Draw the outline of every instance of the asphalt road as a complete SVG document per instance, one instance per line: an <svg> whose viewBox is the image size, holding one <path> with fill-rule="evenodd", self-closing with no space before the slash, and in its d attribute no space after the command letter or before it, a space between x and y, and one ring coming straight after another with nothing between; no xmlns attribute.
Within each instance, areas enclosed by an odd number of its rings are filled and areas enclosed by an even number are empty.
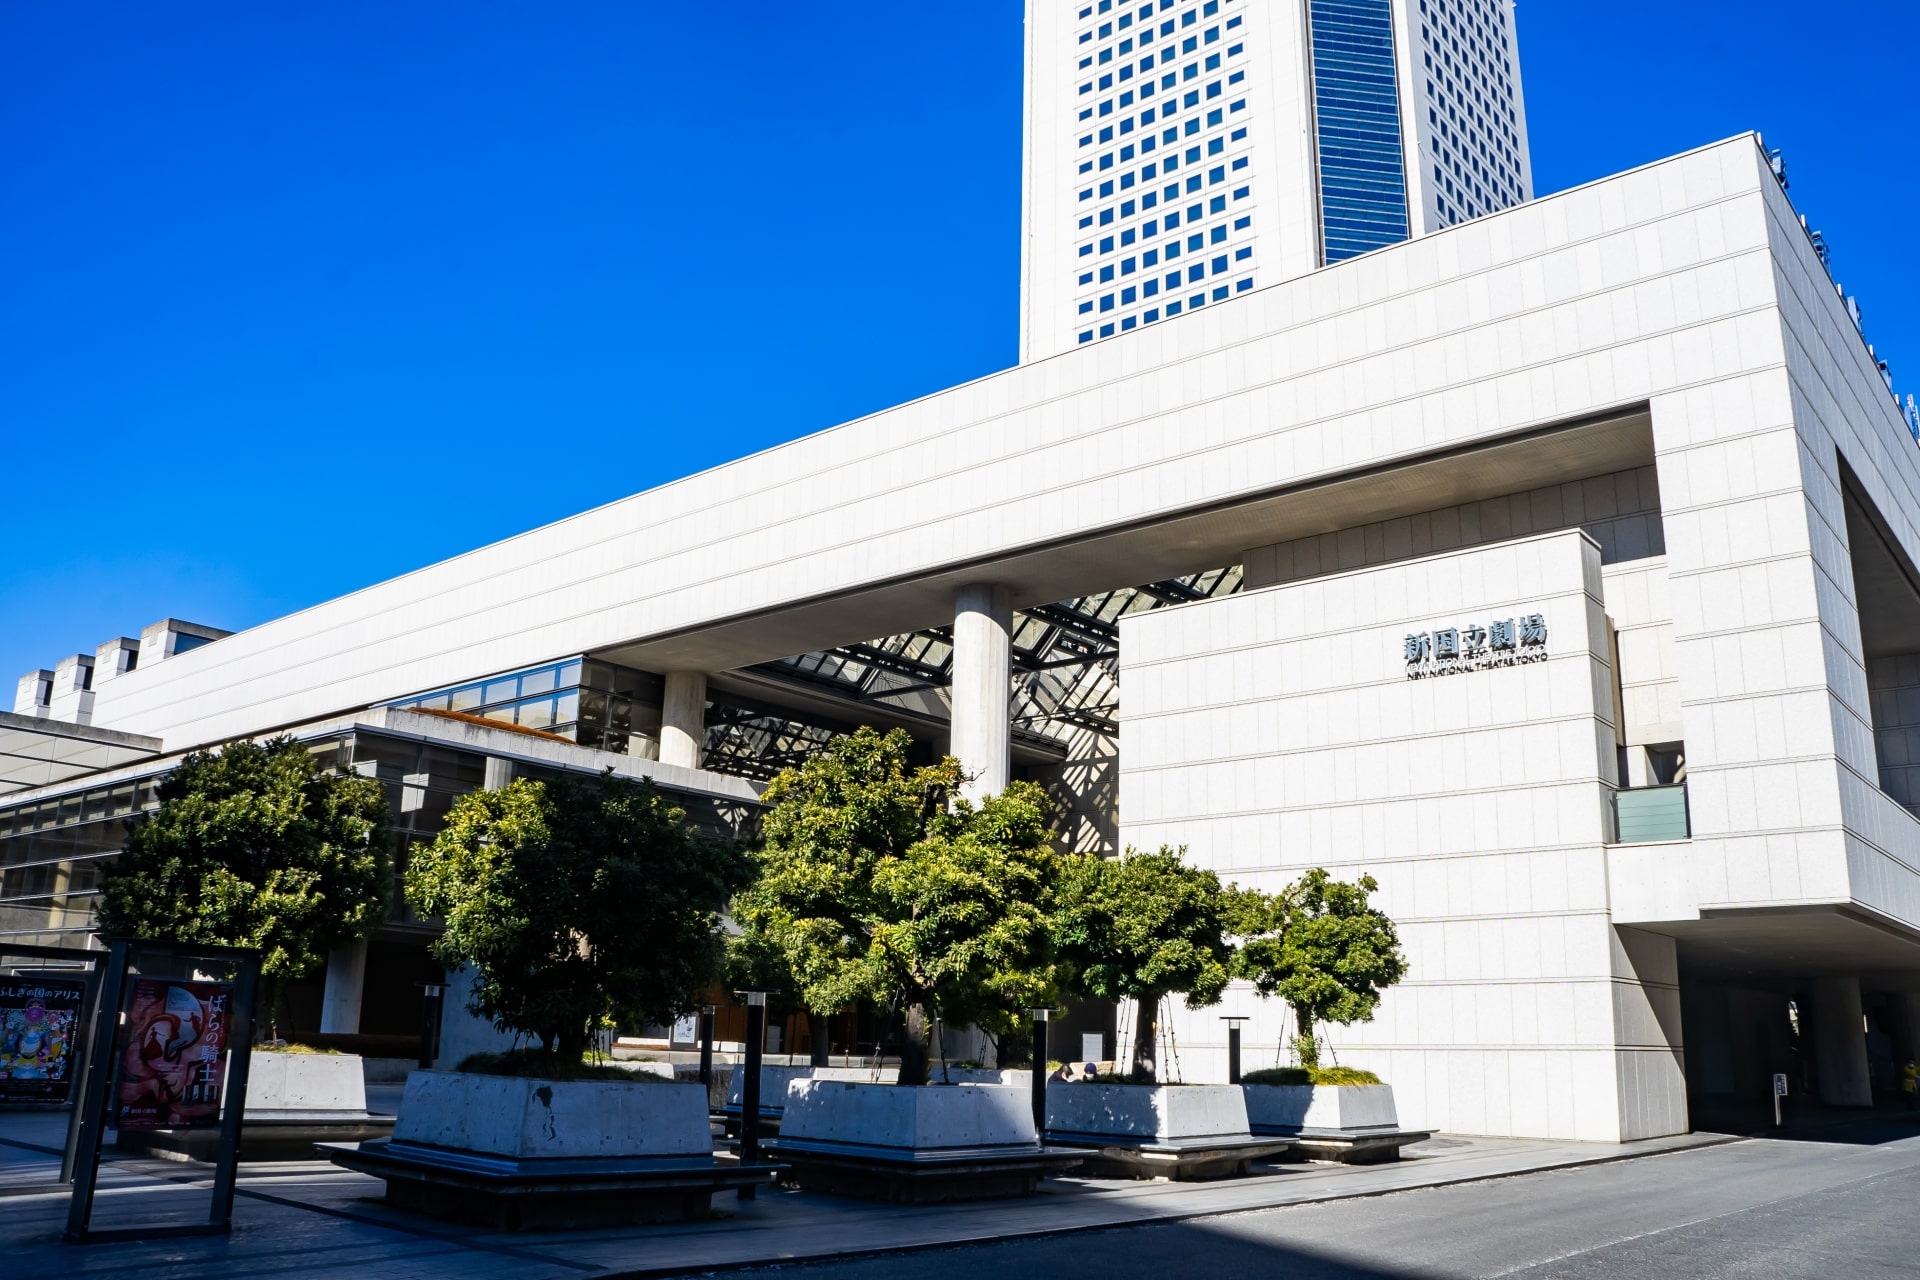
<svg viewBox="0 0 1920 1280"><path fill-rule="evenodd" d="M1190 1221L838 1263L767 1269L776 1273L864 1280L1089 1276L1109 1280L1131 1277L1271 1277L1287 1280L1380 1280L1403 1277L1737 1277L1761 1280L1814 1277L1854 1280L1920 1276L1920 1124L1891 1121L1841 1126L1825 1141L1756 1140L1675 1154L1458 1186Z"/></svg>

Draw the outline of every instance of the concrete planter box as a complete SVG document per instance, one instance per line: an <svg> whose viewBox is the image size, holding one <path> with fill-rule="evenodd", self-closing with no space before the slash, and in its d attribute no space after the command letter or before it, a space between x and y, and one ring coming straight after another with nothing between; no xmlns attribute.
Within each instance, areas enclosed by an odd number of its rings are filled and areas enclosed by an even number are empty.
<svg viewBox="0 0 1920 1280"><path fill-rule="evenodd" d="M605 1081L553 1081L441 1071L417 1071L409 1075L394 1132L394 1140L522 1159L604 1157L706 1156L713 1151L703 1096L697 1084Z"/></svg>
<svg viewBox="0 0 1920 1280"><path fill-rule="evenodd" d="M1077 1165L1080 1156L1042 1148L1033 1124L1030 1095L1024 1087L994 1083L914 1087L823 1079L798 1079L789 1084L780 1136L767 1149L793 1168L793 1182L810 1189L904 1203L926 1203L1030 1194L1040 1175Z"/></svg>
<svg viewBox="0 0 1920 1280"><path fill-rule="evenodd" d="M898 1076L897 1067L883 1067L877 1074L872 1067L763 1066L760 1109L762 1134L778 1133L782 1125L789 1084L796 1080L828 1080L855 1083L896 1084ZM1030 1086L1030 1073L1023 1069L948 1068L945 1077L936 1064L931 1071L930 1085L991 1084ZM722 1113L729 1136L738 1136L742 1109L744 1066L732 1066Z"/></svg>
<svg viewBox="0 0 1920 1280"><path fill-rule="evenodd" d="M394 1118L367 1112L363 1058L348 1054L302 1054L255 1050L251 1055L241 1139L241 1156L248 1160L310 1159L316 1142L358 1142L384 1136L392 1131ZM212 1161L218 1148L217 1130L157 1130L122 1132L115 1144L120 1148L171 1159Z"/></svg>
<svg viewBox="0 0 1920 1280"><path fill-rule="evenodd" d="M476 1220L509 1229L527 1226L579 1226L698 1216L708 1211L713 1191L770 1182L779 1170L774 1165L721 1165L715 1161L705 1091L697 1082L558 1081L418 1070L409 1076L391 1140L321 1148L337 1164L385 1179L389 1204L445 1217Z"/></svg>
<svg viewBox="0 0 1920 1280"><path fill-rule="evenodd" d="M1398 1159L1401 1147L1431 1137L1431 1132L1400 1129L1390 1085L1292 1086L1242 1084L1253 1133L1294 1137L1293 1158L1325 1163L1374 1163Z"/></svg>
<svg viewBox="0 0 1920 1280"><path fill-rule="evenodd" d="M1068 1083L1051 1086L1047 1092L1047 1142L1089 1150L1085 1172L1113 1176L1194 1179L1245 1174L1252 1160L1277 1155L1291 1145L1285 1138L1257 1137L1250 1131L1246 1102L1238 1085L1171 1086Z"/></svg>
<svg viewBox="0 0 1920 1280"><path fill-rule="evenodd" d="M796 1081L813 1079L860 1083L881 1083L891 1085L897 1078L897 1067L882 1068L877 1074L869 1067L763 1066L761 1071L760 1117L762 1134L777 1131L782 1123L790 1085ZM737 1134L742 1113L745 1066L732 1066L724 1110L728 1134Z"/></svg>

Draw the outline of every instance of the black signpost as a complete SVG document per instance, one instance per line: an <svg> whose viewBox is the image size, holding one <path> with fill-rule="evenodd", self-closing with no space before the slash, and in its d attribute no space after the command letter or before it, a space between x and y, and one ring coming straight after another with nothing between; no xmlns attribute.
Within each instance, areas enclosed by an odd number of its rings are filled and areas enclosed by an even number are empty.
<svg viewBox="0 0 1920 1280"><path fill-rule="evenodd" d="M65 1238L75 1243L226 1233L230 1230L260 967L258 952L233 948L120 939L111 940L75 1092L76 1121L70 1142L72 1194ZM106 1129L135 1126L220 1128L210 1210L206 1222L96 1231L90 1225ZM129 1065L147 1070L149 1079L129 1074Z"/></svg>

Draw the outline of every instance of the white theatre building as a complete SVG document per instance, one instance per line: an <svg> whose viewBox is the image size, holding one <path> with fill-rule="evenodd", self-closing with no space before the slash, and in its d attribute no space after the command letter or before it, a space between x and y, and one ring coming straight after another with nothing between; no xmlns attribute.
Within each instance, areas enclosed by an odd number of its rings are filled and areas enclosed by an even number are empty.
<svg viewBox="0 0 1920 1280"><path fill-rule="evenodd" d="M1834 1105L1867 1105L1920 1037L1920 449L1758 138L1747 134L1556 195L1532 198L1510 7L1504 0L1140 0L1130 6L1031 0L1022 364L233 634L170 622L27 676L0 728L0 931L83 943L93 877L153 779L186 749L284 730L389 783L407 839L429 837L452 794L533 770L617 768L657 778L718 826L748 823L760 782L854 724L906 727L925 756L952 749L987 791L1031 777L1055 795L1062 846L1102 853L1172 844L1229 880L1275 888L1313 866L1377 879L1412 966L1372 1023L1330 1033L1337 1059L1386 1076L1407 1124L1468 1133L1618 1140L1677 1132L1765 1100L1776 1072ZM1113 336L1081 342L1082 262L1100 269L1142 254L1144 211L1120 214L1121 190L1081 202L1084 132L1146 47L1180 152L1181 311L1146 321L1144 294L1115 307ZM1333 252L1323 91L1336 37L1388 64L1401 153L1401 230L1359 253ZM319 1015L333 1031L365 1030L383 966L416 965L428 924L402 919L331 967ZM1266 1065L1286 1030L1281 1009L1235 989L1222 1006L1169 1019L1184 1076L1224 1078L1224 1014L1248 1015L1248 1066ZM1212 140L1248 159L1249 215L1202 205L1205 301L1188 288L1188 148L1208 202ZM1135 244L1078 254L1109 203ZM1441 145L1479 164L1468 187L1432 179ZM1212 76L1247 124L1207 123ZM1215 297L1213 230L1224 225L1229 264ZM1107 1011L1079 1011L1080 1024L1112 1034ZM1231 254L1254 248L1245 290Z"/></svg>

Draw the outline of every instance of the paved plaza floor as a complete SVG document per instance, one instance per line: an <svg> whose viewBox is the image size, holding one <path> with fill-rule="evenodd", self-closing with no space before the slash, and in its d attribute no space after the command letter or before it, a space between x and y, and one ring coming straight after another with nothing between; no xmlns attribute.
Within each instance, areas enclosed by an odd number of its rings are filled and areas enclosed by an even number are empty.
<svg viewBox="0 0 1920 1280"><path fill-rule="evenodd" d="M1326 1199L1269 1209L997 1244L964 1246L912 1256L913 1280L976 1280L983 1276L1070 1276L1094 1273L1106 1280L1164 1280L1168 1277L1259 1277L1279 1280L1907 1280L1920 1272L1920 1124L1907 1116L1853 1116L1836 1123L1790 1127L1786 1135L1681 1151L1656 1158L1559 1168L1525 1176L1460 1183L1379 1197ZM901 1259L871 1256L779 1268L794 1280L898 1280Z"/></svg>
<svg viewBox="0 0 1920 1280"><path fill-rule="evenodd" d="M443 1223L387 1209L380 1182L318 1161L242 1165L231 1236L72 1246L60 1242L67 1204L66 1194L9 1194L0 1200L0 1246L11 1270L19 1274L139 1275L148 1280L275 1275L413 1277L579 1277L669 1274L929 1249L1195 1219L1399 1192L1709 1147L1730 1141L1711 1134L1622 1146L1444 1137L1413 1147L1399 1164L1368 1167L1264 1165L1252 1177L1200 1184L1138 1183L1069 1177L1047 1180L1039 1194L1025 1199L930 1207L891 1206L790 1191L765 1191L753 1202L717 1195L713 1218L702 1222L564 1232L511 1234ZM110 1228L189 1220L205 1212L210 1172L206 1166L115 1157L103 1167L94 1225ZM0 1128L0 1190L53 1177L65 1117L49 1114L7 1116Z"/></svg>

